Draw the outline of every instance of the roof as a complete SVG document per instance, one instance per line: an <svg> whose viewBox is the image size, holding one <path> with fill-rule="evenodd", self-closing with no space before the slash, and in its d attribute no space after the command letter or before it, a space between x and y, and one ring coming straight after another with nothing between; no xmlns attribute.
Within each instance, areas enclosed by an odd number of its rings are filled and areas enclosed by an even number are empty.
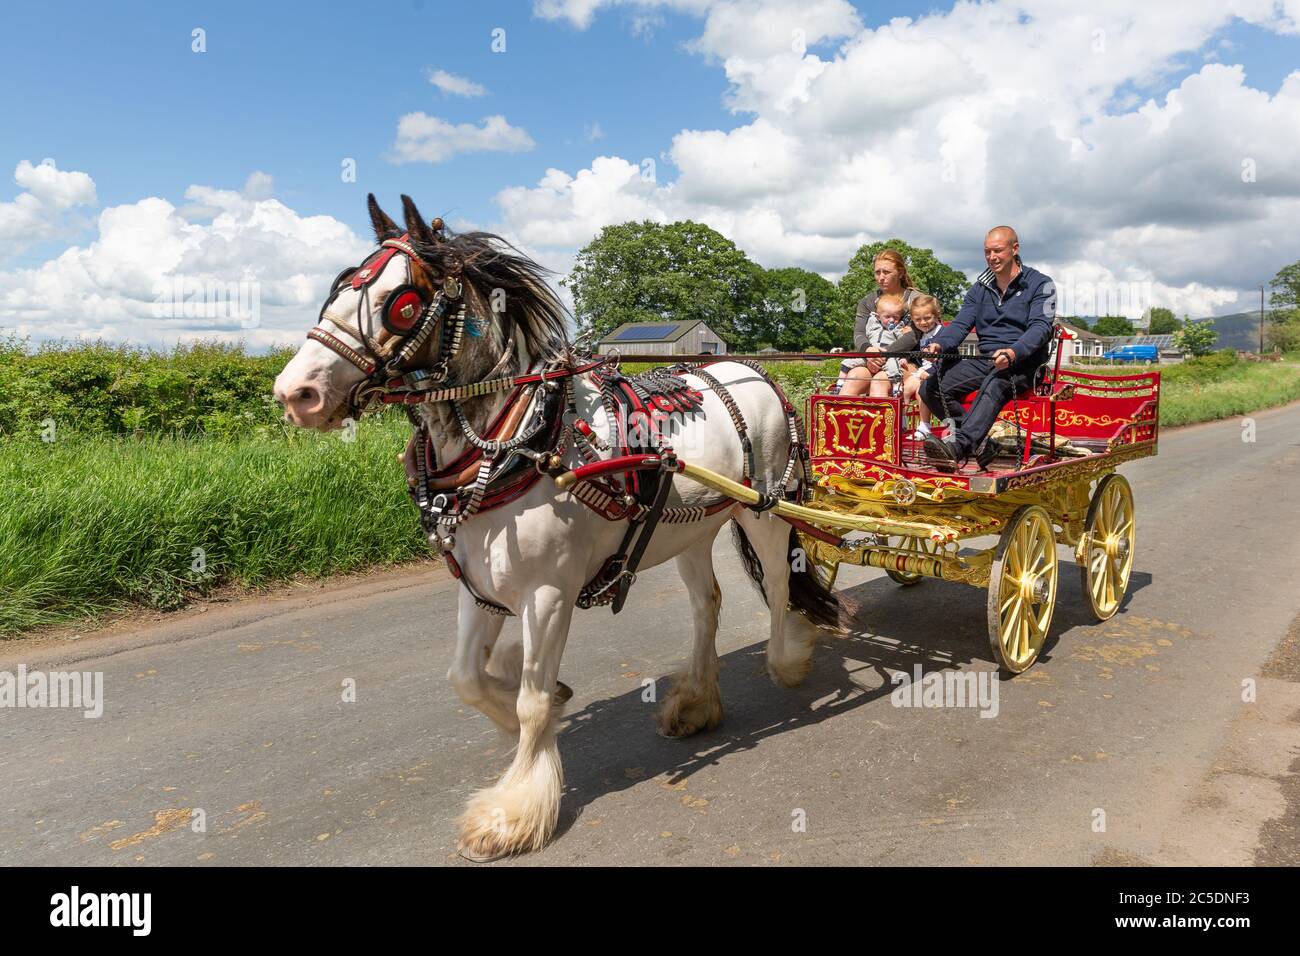
<svg viewBox="0 0 1300 956"><path fill-rule="evenodd" d="M1059 322L1059 324L1069 331L1076 338L1088 340L1098 340L1104 338L1091 331L1065 322Z"/></svg>
<svg viewBox="0 0 1300 956"><path fill-rule="evenodd" d="M659 343L676 341L697 325L701 324L701 320L681 320L679 321L649 321L624 323L599 340L598 345L636 342L645 343L652 342Z"/></svg>
<svg viewBox="0 0 1300 956"><path fill-rule="evenodd" d="M1165 334L1161 335L1139 335L1106 337L1107 346L1114 348L1132 345L1153 345L1164 350L1177 350L1178 346L1174 342L1174 334Z"/></svg>

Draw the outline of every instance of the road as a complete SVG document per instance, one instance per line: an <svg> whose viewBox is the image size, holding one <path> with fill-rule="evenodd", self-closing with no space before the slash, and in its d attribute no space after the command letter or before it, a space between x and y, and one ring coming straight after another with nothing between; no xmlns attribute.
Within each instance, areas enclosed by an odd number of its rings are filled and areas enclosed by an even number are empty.
<svg viewBox="0 0 1300 956"><path fill-rule="evenodd" d="M1092 624L1066 549L1053 639L1031 672L999 684L997 717L984 719L977 708L900 708L890 702L893 672L960 670L991 673L982 590L933 581L903 590L872 569L844 569L838 585L862 606L854 634L823 640L807 683L792 691L772 686L762 668L765 610L721 535L717 568L725 599L719 641L726 718L718 730L680 741L655 735L644 681L660 696L692 640L684 589L671 565L643 573L623 614L578 612L560 675L575 690L560 743L567 776L560 835L545 852L499 864L1019 864L1296 863L1300 797L1300 405L1257 414L1251 443L1239 419L1164 433L1160 456L1125 466L1138 502L1138 554L1130 598L1112 622ZM191 612L130 633L0 647L0 669L39 668L103 672L105 708L97 720L69 710L0 709L0 864L212 865L466 864L455 855L455 820L467 795L504 769L508 754L488 720L460 703L446 681L454 633L455 583L427 567Z"/></svg>

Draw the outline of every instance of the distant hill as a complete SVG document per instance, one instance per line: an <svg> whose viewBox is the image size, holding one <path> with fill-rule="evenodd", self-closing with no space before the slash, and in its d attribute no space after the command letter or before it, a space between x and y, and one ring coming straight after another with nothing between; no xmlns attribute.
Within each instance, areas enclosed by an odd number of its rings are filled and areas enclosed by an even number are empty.
<svg viewBox="0 0 1300 956"><path fill-rule="evenodd" d="M1247 351L1257 351L1259 347L1259 312L1255 311L1212 317L1213 327L1219 336L1214 348L1229 348Z"/></svg>

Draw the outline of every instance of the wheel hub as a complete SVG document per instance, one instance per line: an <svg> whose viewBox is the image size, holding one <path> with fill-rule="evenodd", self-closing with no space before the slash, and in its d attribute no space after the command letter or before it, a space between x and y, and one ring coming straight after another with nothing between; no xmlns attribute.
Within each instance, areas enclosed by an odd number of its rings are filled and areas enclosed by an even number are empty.
<svg viewBox="0 0 1300 956"><path fill-rule="evenodd" d="M1020 596L1026 603L1035 604L1042 604L1048 598L1048 588L1046 580L1039 576L1026 574L1019 580Z"/></svg>
<svg viewBox="0 0 1300 956"><path fill-rule="evenodd" d="M1126 556L1129 549L1129 545L1127 539L1116 534L1112 533L1107 536L1104 542L1104 549L1108 557L1113 558L1117 557L1122 558Z"/></svg>

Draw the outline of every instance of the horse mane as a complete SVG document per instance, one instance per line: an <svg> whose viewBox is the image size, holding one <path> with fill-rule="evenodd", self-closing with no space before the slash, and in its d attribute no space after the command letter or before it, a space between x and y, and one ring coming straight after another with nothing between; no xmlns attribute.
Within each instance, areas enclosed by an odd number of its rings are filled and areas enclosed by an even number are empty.
<svg viewBox="0 0 1300 956"><path fill-rule="evenodd" d="M444 227L437 238L430 242L412 239L410 243L436 276L460 275L472 310L484 316L496 315L493 305L500 294L504 296L504 318L514 322L521 333L530 355L543 359L558 359L568 351L567 310L544 279L552 273L495 233L476 231L456 234Z"/></svg>

